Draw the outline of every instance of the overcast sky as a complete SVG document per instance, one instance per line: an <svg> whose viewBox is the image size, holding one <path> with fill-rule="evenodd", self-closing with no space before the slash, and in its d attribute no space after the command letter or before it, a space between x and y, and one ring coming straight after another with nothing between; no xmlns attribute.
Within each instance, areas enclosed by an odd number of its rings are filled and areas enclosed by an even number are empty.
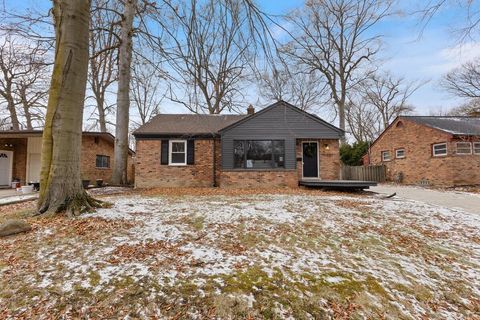
<svg viewBox="0 0 480 320"><path fill-rule="evenodd" d="M480 51L480 42L470 41L459 42L450 29L462 20L461 11L450 7L438 13L422 33L418 21L418 17L411 13L420 7L424 1L415 1L405 0L400 2L401 6L398 10L403 13L390 17L374 28L372 32L384 34L384 46L380 56L382 61L381 68L398 76L403 76L409 81L429 81L410 98L410 103L416 107L418 114L426 115L441 109L445 110L462 102L443 91L439 84L440 78L447 72L458 65L475 57ZM282 1L276 0L262 0L258 1L266 12L273 14L283 14L302 5L303 1L297 0ZM50 7L51 2L47 0L25 0L21 1L15 0L4 0L8 8L16 8L20 11L27 6L34 4L46 8ZM179 107L165 106L163 112L187 112ZM278 37L282 37L282 31L278 30Z"/></svg>

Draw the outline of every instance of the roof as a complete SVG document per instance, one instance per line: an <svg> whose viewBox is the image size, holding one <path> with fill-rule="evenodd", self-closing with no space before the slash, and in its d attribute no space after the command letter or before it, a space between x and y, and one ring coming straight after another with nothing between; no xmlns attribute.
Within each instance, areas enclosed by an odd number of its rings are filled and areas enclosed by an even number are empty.
<svg viewBox="0 0 480 320"><path fill-rule="evenodd" d="M159 114L133 132L134 137L140 137L168 135L189 135L193 136L197 135L213 135L218 133L221 129L234 123L244 118L248 117L248 115L222 115L200 114Z"/></svg>
<svg viewBox="0 0 480 320"><path fill-rule="evenodd" d="M404 118L429 127L440 130L453 135L459 135L480 136L480 117L444 116L402 116L399 118Z"/></svg>
<svg viewBox="0 0 480 320"><path fill-rule="evenodd" d="M34 137L39 137L43 134L43 130L0 130L0 138L13 138ZM108 132L88 131L83 131L82 134L84 136L100 136L114 145L115 138L112 134ZM134 154L135 152L129 148L129 153Z"/></svg>
<svg viewBox="0 0 480 320"><path fill-rule="evenodd" d="M291 109L304 115L313 120L322 124L343 135L344 135L345 131L329 123L317 116L313 114L307 112L283 100L280 100L275 103L261 110L250 116L233 123L221 129L220 131L226 131L231 129L251 119L269 111L269 110L278 106L283 105Z"/></svg>

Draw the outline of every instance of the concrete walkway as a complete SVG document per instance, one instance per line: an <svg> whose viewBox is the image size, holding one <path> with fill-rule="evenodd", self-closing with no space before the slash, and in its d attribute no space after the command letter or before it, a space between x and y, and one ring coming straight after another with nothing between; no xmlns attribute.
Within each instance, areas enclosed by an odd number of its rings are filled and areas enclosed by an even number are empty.
<svg viewBox="0 0 480 320"><path fill-rule="evenodd" d="M480 195L465 193L467 192L444 191L434 190L418 187L387 185L382 184L375 187L370 187L369 190L384 195L388 195L396 192L397 197L419 201L429 204L446 207L452 209L459 209L471 213L480 215Z"/></svg>
<svg viewBox="0 0 480 320"><path fill-rule="evenodd" d="M38 198L38 192L34 192L29 194L23 194L20 192L18 192L14 189L0 189L0 206L10 204L22 202L27 201Z"/></svg>

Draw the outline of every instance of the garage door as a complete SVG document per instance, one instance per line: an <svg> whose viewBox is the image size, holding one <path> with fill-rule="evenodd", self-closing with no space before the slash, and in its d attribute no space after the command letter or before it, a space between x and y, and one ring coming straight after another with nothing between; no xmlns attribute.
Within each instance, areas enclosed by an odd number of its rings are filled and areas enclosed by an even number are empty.
<svg viewBox="0 0 480 320"><path fill-rule="evenodd" d="M11 183L12 175L11 177L12 171L12 163L13 153L12 151L0 150L0 186L4 186L12 184Z"/></svg>
<svg viewBox="0 0 480 320"><path fill-rule="evenodd" d="M28 181L31 182L39 182L40 178L41 164L41 157L40 153L31 153L29 156L29 167L28 171L29 171L28 177Z"/></svg>

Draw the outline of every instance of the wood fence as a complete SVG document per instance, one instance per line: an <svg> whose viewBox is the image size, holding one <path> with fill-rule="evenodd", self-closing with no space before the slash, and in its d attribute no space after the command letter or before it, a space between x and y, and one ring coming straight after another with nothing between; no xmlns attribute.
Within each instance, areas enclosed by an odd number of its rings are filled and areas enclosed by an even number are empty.
<svg viewBox="0 0 480 320"><path fill-rule="evenodd" d="M367 181L386 182L386 166L382 165L372 166L349 166L343 165L341 172L341 176L343 180L352 180Z"/></svg>

